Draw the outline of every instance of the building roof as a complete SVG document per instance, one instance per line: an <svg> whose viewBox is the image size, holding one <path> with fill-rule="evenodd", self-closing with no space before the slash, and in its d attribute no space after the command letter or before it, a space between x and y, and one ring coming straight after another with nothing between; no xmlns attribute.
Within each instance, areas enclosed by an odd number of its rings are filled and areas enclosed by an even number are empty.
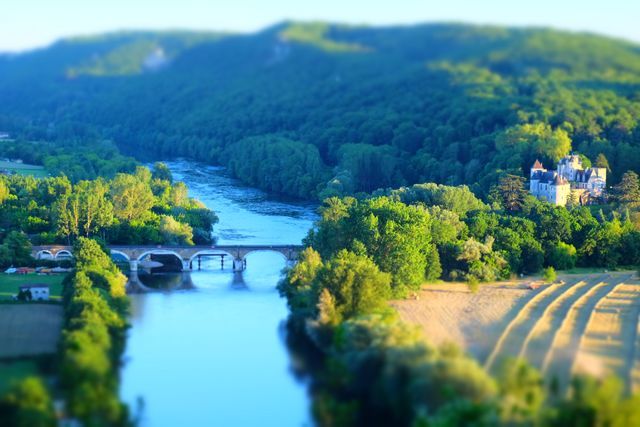
<svg viewBox="0 0 640 427"><path fill-rule="evenodd" d="M49 288L49 285L47 284L26 284L24 285L20 285L19 288L21 290L25 289L40 288Z"/></svg>
<svg viewBox="0 0 640 427"><path fill-rule="evenodd" d="M584 170L576 171L575 180L577 182L588 182L592 180L597 177L604 178L604 174L599 173L602 168L588 168Z"/></svg>
<svg viewBox="0 0 640 427"><path fill-rule="evenodd" d="M555 179L556 173L555 171L549 171L537 170L532 174L531 179L539 181L541 183L553 183L554 179Z"/></svg>
<svg viewBox="0 0 640 427"><path fill-rule="evenodd" d="M532 169L542 169L544 168L541 162L537 159L533 165Z"/></svg>
<svg viewBox="0 0 640 427"><path fill-rule="evenodd" d="M557 186L558 185L563 185L568 184L568 181L563 177L558 174L557 173L554 179L553 184Z"/></svg>
<svg viewBox="0 0 640 427"><path fill-rule="evenodd" d="M530 179L539 181L540 183L552 185L567 185L568 181L564 177L560 176L557 172L553 171L535 171Z"/></svg>

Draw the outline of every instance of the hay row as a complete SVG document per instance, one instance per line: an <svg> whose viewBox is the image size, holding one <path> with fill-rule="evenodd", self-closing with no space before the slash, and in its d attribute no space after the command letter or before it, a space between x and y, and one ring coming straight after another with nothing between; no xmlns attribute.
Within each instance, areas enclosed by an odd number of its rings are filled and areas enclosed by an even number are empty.
<svg viewBox="0 0 640 427"><path fill-rule="evenodd" d="M503 352L507 339L515 334L512 332L519 326L525 324L527 317L541 308L546 306L545 303L548 300L553 301L557 295L562 294L573 286L583 282L584 281L580 280L572 283L567 283L559 285L548 285L531 298L520 311L515 314L500 336L488 358L485 362L484 366L489 372L493 369L498 355ZM518 339L517 335L514 339Z"/></svg>

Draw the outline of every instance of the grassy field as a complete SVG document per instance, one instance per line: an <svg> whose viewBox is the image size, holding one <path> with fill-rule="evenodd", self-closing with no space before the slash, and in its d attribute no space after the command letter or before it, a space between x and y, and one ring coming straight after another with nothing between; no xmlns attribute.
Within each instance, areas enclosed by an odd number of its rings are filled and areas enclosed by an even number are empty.
<svg viewBox="0 0 640 427"><path fill-rule="evenodd" d="M63 322L63 309L62 305L40 304L6 304L0 306L0 359L25 357L49 354L55 353L60 336Z"/></svg>
<svg viewBox="0 0 640 427"><path fill-rule="evenodd" d="M637 271L639 266L620 266L619 268L613 269L598 268L584 267L576 267L572 269L559 271L558 270L558 274L592 274L612 272L619 271L619 272L632 271Z"/></svg>
<svg viewBox="0 0 640 427"><path fill-rule="evenodd" d="M62 282L65 278L65 274L39 275L32 273L23 275L0 273L0 300L10 299L12 296L17 294L19 290L19 286L26 284L48 284L50 287L50 296L52 300L60 299L62 294Z"/></svg>
<svg viewBox="0 0 640 427"><path fill-rule="evenodd" d="M471 354L489 370L495 372L505 357L524 357L548 378L555 377L561 390L566 390L572 373L587 373L603 377L614 373L625 381L628 390L640 388L640 282L633 271L621 272L601 272L560 275L561 284L545 285L531 278L499 283L482 284L474 295L465 284L444 283L425 286L415 299L393 302L404 320L421 326L432 343L439 344L453 342ZM529 284L537 284L536 289L529 289Z"/></svg>
<svg viewBox="0 0 640 427"><path fill-rule="evenodd" d="M0 161L0 170L6 170L14 172L20 175L31 175L37 177L44 177L48 176L47 171L42 166L32 165L21 163L6 161Z"/></svg>

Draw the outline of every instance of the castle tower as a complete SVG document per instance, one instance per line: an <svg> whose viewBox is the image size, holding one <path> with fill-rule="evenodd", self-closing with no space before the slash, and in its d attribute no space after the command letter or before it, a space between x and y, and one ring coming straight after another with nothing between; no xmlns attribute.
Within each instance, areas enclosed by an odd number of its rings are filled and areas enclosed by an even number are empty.
<svg viewBox="0 0 640 427"><path fill-rule="evenodd" d="M546 172L546 169L545 169L540 161L536 159L536 160L531 168L530 177L533 177L535 173L539 171L542 172Z"/></svg>

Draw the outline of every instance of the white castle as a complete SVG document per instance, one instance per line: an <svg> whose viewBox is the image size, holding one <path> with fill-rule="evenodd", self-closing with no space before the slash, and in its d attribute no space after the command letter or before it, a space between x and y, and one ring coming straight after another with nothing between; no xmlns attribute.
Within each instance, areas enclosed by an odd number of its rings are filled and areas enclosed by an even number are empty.
<svg viewBox="0 0 640 427"><path fill-rule="evenodd" d="M569 198L572 194L578 203L585 205L604 198L606 185L606 168L583 168L581 158L577 155L573 154L560 159L556 171L547 171L537 159L531 169L530 180L530 193L540 199L546 200L553 204L563 206L567 204Z"/></svg>

